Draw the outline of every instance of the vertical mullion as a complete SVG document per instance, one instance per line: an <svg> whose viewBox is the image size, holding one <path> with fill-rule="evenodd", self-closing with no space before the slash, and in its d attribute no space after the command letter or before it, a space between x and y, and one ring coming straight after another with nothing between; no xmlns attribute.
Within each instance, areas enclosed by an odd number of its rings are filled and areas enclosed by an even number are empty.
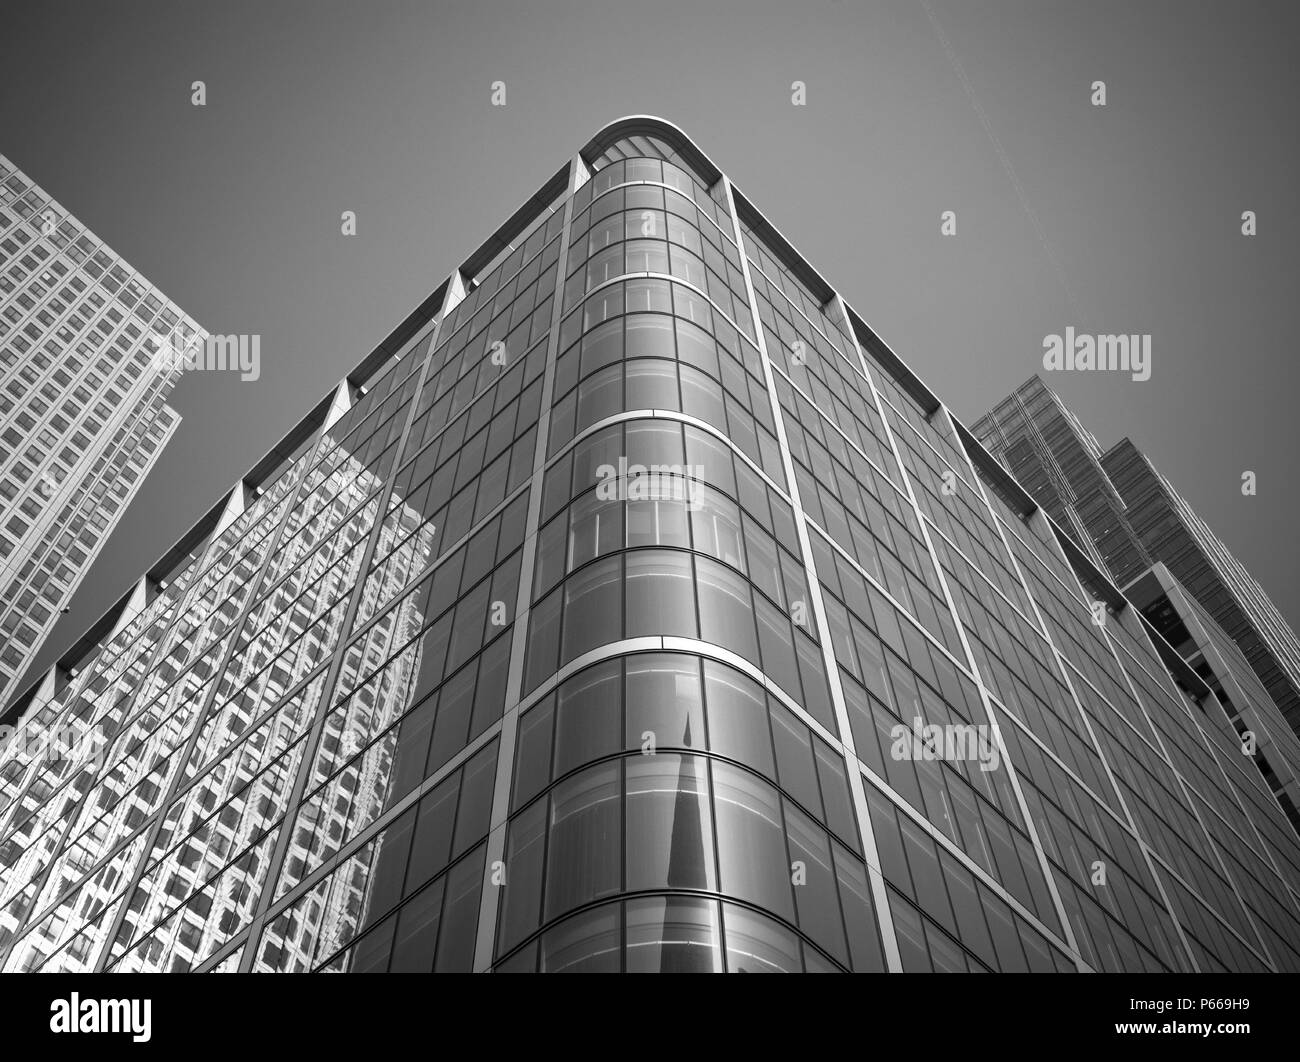
<svg viewBox="0 0 1300 1062"><path fill-rule="evenodd" d="M523 542L519 582L513 618L512 641L500 735L485 859L485 877L481 894L472 971L486 972L492 965L501 887L493 883L493 866L504 863L504 851L523 679L542 498L542 489L549 438L549 429L560 323L562 319L574 198L579 177L586 174L585 164L576 156L570 161L568 190L560 233L551 319L546 342L546 355Z"/></svg>

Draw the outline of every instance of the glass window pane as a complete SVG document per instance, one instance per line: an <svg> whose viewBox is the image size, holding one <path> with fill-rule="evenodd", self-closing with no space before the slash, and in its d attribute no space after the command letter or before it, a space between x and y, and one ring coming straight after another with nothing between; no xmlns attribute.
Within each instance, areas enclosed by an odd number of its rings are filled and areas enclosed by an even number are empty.
<svg viewBox="0 0 1300 1062"><path fill-rule="evenodd" d="M609 904L569 919L545 934L542 939L541 952L541 972L596 973L617 973L621 964L619 909L618 904Z"/></svg>
<svg viewBox="0 0 1300 1062"><path fill-rule="evenodd" d="M692 323L678 319L675 323L677 339L678 359L716 379L722 379L716 344L710 334Z"/></svg>
<svg viewBox="0 0 1300 1062"><path fill-rule="evenodd" d="M727 971L733 973L797 973L803 970L798 939L792 931L755 912L729 904L723 903L723 909Z"/></svg>
<svg viewBox="0 0 1300 1062"><path fill-rule="evenodd" d="M627 972L650 973L714 973L722 970L718 908L716 902L682 897L656 898L628 901L626 909Z"/></svg>
<svg viewBox="0 0 1300 1062"><path fill-rule="evenodd" d="M565 682L558 690L554 777L558 777L577 767L619 750L621 729L621 661L611 660L585 670Z"/></svg>
<svg viewBox="0 0 1300 1062"><path fill-rule="evenodd" d="M942 933L932 924L927 922L925 928L927 941L934 965L935 973L967 973L966 959L963 950ZM1050 967L1046 972L1053 972Z"/></svg>
<svg viewBox="0 0 1300 1062"><path fill-rule="evenodd" d="M704 748L705 736L698 658L692 656L653 653L627 658L626 673L627 703L626 748L645 748L647 741L653 741L655 748L687 747Z"/></svg>
<svg viewBox="0 0 1300 1062"><path fill-rule="evenodd" d="M622 363L604 368L581 383L578 390L578 407L576 430L580 431L605 418L623 410L622 389Z"/></svg>
<svg viewBox="0 0 1300 1062"><path fill-rule="evenodd" d="M694 548L745 572L740 513L736 504L712 488L696 483L696 508L690 513Z"/></svg>
<svg viewBox="0 0 1300 1062"><path fill-rule="evenodd" d="M730 569L716 562L701 557L696 560L701 639L727 648L753 663L758 663L757 636L755 631L752 595L745 579Z"/></svg>
<svg viewBox="0 0 1300 1062"><path fill-rule="evenodd" d="M829 837L824 829L810 818L787 804L786 819L790 856L795 867L794 888L800 930L840 962L848 965L848 953L840 911Z"/></svg>
<svg viewBox="0 0 1300 1062"><path fill-rule="evenodd" d="M428 972L432 970L435 945L439 926L445 879L439 879L408 902L399 913L389 972Z"/></svg>
<svg viewBox="0 0 1300 1062"><path fill-rule="evenodd" d="M651 311L672 312L672 299L669 282L663 280L644 278L627 280L623 286L626 294L626 306L629 313L635 311Z"/></svg>
<svg viewBox="0 0 1300 1062"><path fill-rule="evenodd" d="M389 917L385 922L365 936L349 953L347 969L349 973L373 973L386 971L391 952L396 921L396 917Z"/></svg>
<svg viewBox="0 0 1300 1062"><path fill-rule="evenodd" d="M493 967L495 973L536 973L538 957L538 942L534 941L509 958Z"/></svg>
<svg viewBox="0 0 1300 1062"><path fill-rule="evenodd" d="M890 910L893 916L897 942L904 971L910 973L916 972L927 973L932 972L929 954L925 941L923 920L918 912L906 902L891 894Z"/></svg>
<svg viewBox="0 0 1300 1062"><path fill-rule="evenodd" d="M698 428L687 426L684 430L687 452L687 461L692 467L702 470L702 478L709 484L734 497L736 488L731 450L714 436Z"/></svg>
<svg viewBox="0 0 1300 1062"><path fill-rule="evenodd" d="M689 366L681 366L682 398L682 412L725 431L727 425L722 390L720 384L703 373Z"/></svg>
<svg viewBox="0 0 1300 1062"><path fill-rule="evenodd" d="M522 715L519 724L519 735L516 762L512 810L517 810L543 789L551 781L552 742L554 711L554 694Z"/></svg>
<svg viewBox="0 0 1300 1062"><path fill-rule="evenodd" d="M488 831L496 772L496 740L474 756L462 770L461 793L457 811L457 821L452 856L456 857L483 838Z"/></svg>
<svg viewBox="0 0 1300 1062"><path fill-rule="evenodd" d="M803 708L815 719L833 733L836 726L825 673L821 647L800 630L793 635L801 680Z"/></svg>
<svg viewBox="0 0 1300 1062"><path fill-rule="evenodd" d="M778 556L779 552L774 539L759 527L753 520L746 518L744 524L746 547L750 577L758 588L780 605L784 604Z"/></svg>
<svg viewBox="0 0 1300 1062"><path fill-rule="evenodd" d="M827 825L847 844L857 852L859 846L855 818L852 807L852 800L843 760L838 754L819 739L814 739L814 750L826 814Z"/></svg>
<svg viewBox="0 0 1300 1062"><path fill-rule="evenodd" d="M624 308L623 296L624 284L613 284L589 297L583 307L584 326L588 328L596 324L622 315ZM562 339L559 347L564 348L565 344Z"/></svg>
<svg viewBox="0 0 1300 1062"><path fill-rule="evenodd" d="M848 854L844 848L835 845L834 853L841 904L845 919L853 970L857 972L883 972L886 968L880 943L874 905L871 895L865 865Z"/></svg>
<svg viewBox="0 0 1300 1062"><path fill-rule="evenodd" d="M590 291L594 287L623 273L624 245L620 243L600 251L588 259L586 275L586 290Z"/></svg>
<svg viewBox="0 0 1300 1062"><path fill-rule="evenodd" d="M623 547L623 502L616 500L606 500L599 497L597 491L589 491L573 504L570 513L569 553L567 570L571 571L589 561Z"/></svg>
<svg viewBox="0 0 1300 1062"><path fill-rule="evenodd" d="M672 360L675 356L673 318L660 314L629 314L626 318L626 358L650 357Z"/></svg>
<svg viewBox="0 0 1300 1062"><path fill-rule="evenodd" d="M626 450L629 465L641 464L648 468L654 465L681 465L684 461L681 427L677 424L661 420L638 420L626 424Z"/></svg>
<svg viewBox="0 0 1300 1062"><path fill-rule="evenodd" d="M820 817L823 812L813 756L809 729L783 706L773 701L770 708L777 763L777 778L782 789L815 816Z"/></svg>
<svg viewBox="0 0 1300 1062"><path fill-rule="evenodd" d="M956 914L962 942L974 952L989 966L996 966L996 958L974 882L970 873L945 852L940 850L939 857Z"/></svg>
<svg viewBox="0 0 1300 1062"><path fill-rule="evenodd" d="M626 378L625 408L629 410L656 409L679 410L681 405L678 390L677 367L674 362L661 359L639 359L625 364Z"/></svg>
<svg viewBox="0 0 1300 1062"><path fill-rule="evenodd" d="M668 244L661 240L637 239L625 242L626 254L626 272L631 273L643 272L669 274Z"/></svg>
<svg viewBox="0 0 1300 1062"><path fill-rule="evenodd" d="M573 494L579 494L600 481L596 471L603 465L618 466L619 457L624 451L622 425L616 425L601 430L578 444L575 448L573 458Z"/></svg>
<svg viewBox="0 0 1300 1062"><path fill-rule="evenodd" d="M418 812L409 868L404 890L408 895L442 870L450 859L455 813L459 796L460 774L454 774L421 799Z"/></svg>
<svg viewBox="0 0 1300 1062"><path fill-rule="evenodd" d="M764 598L755 596L755 611L757 619L763 671L789 696L799 702L803 701L798 669L794 649L791 626L788 617Z"/></svg>
<svg viewBox="0 0 1300 1062"><path fill-rule="evenodd" d="M627 760L627 887L629 891L666 888L715 890L712 836L703 763L696 757L665 753L633 757Z"/></svg>
<svg viewBox="0 0 1300 1062"><path fill-rule="evenodd" d="M775 777L772 744L769 730L765 694L757 683L731 668L712 661L704 661L710 747L712 751L750 766L770 779Z"/></svg>
<svg viewBox="0 0 1300 1062"><path fill-rule="evenodd" d="M627 554L627 636L650 635L673 635L694 638L696 634L693 586L691 576L691 560L687 553L651 550L636 550Z"/></svg>
<svg viewBox="0 0 1300 1062"><path fill-rule="evenodd" d="M594 647L620 639L622 630L622 594L621 557L615 556L592 564L571 576L564 588L565 606L561 660L564 664Z"/></svg>
<svg viewBox="0 0 1300 1062"><path fill-rule="evenodd" d="M688 498L695 484L683 478L665 474L656 480L655 493L664 496L653 499L629 501L627 507L627 545L631 547L653 545L689 547L689 534L687 528ZM690 609L693 633L693 602ZM673 633L668 630L650 633Z"/></svg>
<svg viewBox="0 0 1300 1062"><path fill-rule="evenodd" d="M530 623L527 677L525 687L530 690L555 671L560 637L560 612L563 589L557 589L532 608Z"/></svg>
<svg viewBox="0 0 1300 1062"><path fill-rule="evenodd" d="M619 361L623 355L622 319L618 318L598 325L583 338L580 376L585 377L597 370Z"/></svg>
<svg viewBox="0 0 1300 1062"><path fill-rule="evenodd" d="M472 967L484 866L485 848L480 848L455 865L448 874L444 907L435 966L436 972L472 972Z"/></svg>
<svg viewBox="0 0 1300 1062"><path fill-rule="evenodd" d="M1010 908L1000 899L991 894L987 889L979 888L979 895L987 916L987 922L993 937L998 959L998 967L1001 972L1023 973L1029 970L1020 941L1016 931L1015 918Z"/></svg>
<svg viewBox="0 0 1300 1062"><path fill-rule="evenodd" d="M743 898L794 921L794 913L791 892L791 869L788 862L779 799L775 789L739 768L715 762L713 769L721 891Z"/></svg>
<svg viewBox="0 0 1300 1062"><path fill-rule="evenodd" d="M598 765L557 786L552 796L546 879L546 915L548 919L596 899L619 891L621 879L621 829L622 815L619 774L619 762L615 761Z"/></svg>
<svg viewBox="0 0 1300 1062"><path fill-rule="evenodd" d="M562 516L547 524L539 534L536 561L537 572L534 590L534 596L547 591L565 574L567 518Z"/></svg>
<svg viewBox="0 0 1300 1062"><path fill-rule="evenodd" d="M506 878L501 900L502 912L498 932L497 953L506 952L538 927L540 917L547 800L540 800L510 822L505 852Z"/></svg>

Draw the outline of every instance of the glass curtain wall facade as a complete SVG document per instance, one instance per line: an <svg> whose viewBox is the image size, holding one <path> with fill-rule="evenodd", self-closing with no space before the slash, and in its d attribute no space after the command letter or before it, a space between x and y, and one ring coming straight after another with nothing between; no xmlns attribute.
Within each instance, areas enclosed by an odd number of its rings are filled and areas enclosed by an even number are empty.
<svg viewBox="0 0 1300 1062"><path fill-rule="evenodd" d="M0 946L5 970L502 971L1059 971L1300 969L1300 846L1272 792L1214 713L1223 711L1191 670L1176 684L1151 626L693 143L670 123L639 117L605 127L347 379L271 466L244 482L245 509L184 552L143 611L82 663L75 683L27 708L26 727L77 720L105 739L77 762L14 754L0 764Z"/></svg>
<svg viewBox="0 0 1300 1062"><path fill-rule="evenodd" d="M0 155L0 710L15 697L17 684L181 418L166 404L180 369L154 367L155 339L206 336L193 321L7 159Z"/></svg>

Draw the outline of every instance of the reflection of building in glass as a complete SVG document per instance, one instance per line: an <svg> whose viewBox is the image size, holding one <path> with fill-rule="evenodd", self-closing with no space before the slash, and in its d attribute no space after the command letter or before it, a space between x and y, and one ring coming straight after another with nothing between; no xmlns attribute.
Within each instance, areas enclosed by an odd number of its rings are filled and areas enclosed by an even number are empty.
<svg viewBox="0 0 1300 1062"><path fill-rule="evenodd" d="M332 801L317 803L300 821L302 830L290 841L282 883L292 881L336 854L335 840L350 827L376 821L390 802L400 727L395 726L411 704L409 697L423 660L418 644L414 654L404 654L376 680L357 690L348 714L331 713L322 734L322 749L333 750L334 759L321 763L316 772L323 778L329 765L344 764L336 777L338 789L351 791L351 802ZM264 948L277 948L292 959L284 969L309 970L313 947L328 933L354 933L367 911L370 881L363 860L354 860L353 873L339 875L340 888L330 903L303 910L303 917L294 921L292 939L272 926L266 932ZM417 511L401 504L390 513L398 522L381 530L380 551L386 554L401 542L403 563L420 571L433 557L435 534ZM385 648L404 644L419 634L425 618L416 597L408 595L392 610L384 613L374 628L372 667L382 662ZM373 614L381 601L382 586L370 586L362 602L362 614ZM376 858L384 848L382 839L371 845ZM401 500L394 494L393 506Z"/></svg>
<svg viewBox="0 0 1300 1062"><path fill-rule="evenodd" d="M354 545L346 561L334 562L335 555L357 536L345 535L321 551L253 609L246 651L231 656L217 697L193 745L180 787L186 790L164 822L154 849L161 854L179 822L203 822L188 842L151 866L138 891L142 921L160 921L160 928L122 960L120 968L133 970L188 969L220 943L222 922L250 917L258 892L240 887L217 896L203 918L189 913L163 920L169 897L198 885L208 863L196 840L199 836L209 852L238 852L264 837L263 809L283 800L296 758L283 753L283 735L311 723L302 699L293 699L276 713L276 723L247 738L252 716L248 709L260 687L264 704L281 696L307 674L318 646L311 638L293 656L273 650L309 628L330 603L344 599L352 587L361 555ZM86 801L71 836L79 840L60 867L94 865L119 839L89 814L122 789L110 781L102 785L100 801ZM341 458L329 481L339 488L329 507L340 515L383 488L383 481L340 447ZM403 550L415 563L427 563L434 539L417 514L400 504L397 495L379 541L390 548L404 539ZM392 750L345 769L358 800L372 817L382 810ZM401 715L410 668L366 690L366 721L381 728ZM402 641L418 634L422 618L410 599L382 617L374 632ZM28 965L64 944L65 922L55 919L48 930L28 935ZM115 877L102 884L94 878L79 890L86 905L97 908L110 900ZM118 771L139 773L139 766L119 742L109 760L126 751ZM68 958L79 967L90 945L72 946ZM328 748L357 738L335 732L325 735ZM338 813L330 807L321 831L330 833ZM230 753L224 761L212 767L213 754ZM248 872L234 874L231 882L248 882ZM150 883L166 881L167 888L150 891ZM336 638L337 623L326 628ZM219 593L206 598L219 605ZM45 898L55 896L47 883Z"/></svg>
<svg viewBox="0 0 1300 1062"><path fill-rule="evenodd" d="M1293 730L1300 734L1300 640L1258 583L1128 438L1105 450L1039 377L1033 377L977 422L973 430L1047 511L1125 587L1158 561L1210 615L1214 623L1232 638Z"/></svg>
<svg viewBox="0 0 1300 1062"><path fill-rule="evenodd" d="M157 339L177 335L202 342L206 333L7 159L0 155L0 710L17 694L17 684L181 418L166 403L179 373L153 365Z"/></svg>
<svg viewBox="0 0 1300 1062"><path fill-rule="evenodd" d="M20 702L28 727L71 716L103 723L111 748L104 765L0 759L0 941L6 969L663 971L1300 969L1300 844L1261 768L1244 755L1209 675L1189 664L689 139L668 123L641 117L604 128L412 314L142 581L129 621L108 617L68 654L77 677L35 689ZM900 755L898 732L935 732L944 755ZM603 466L652 472L608 491Z"/></svg>

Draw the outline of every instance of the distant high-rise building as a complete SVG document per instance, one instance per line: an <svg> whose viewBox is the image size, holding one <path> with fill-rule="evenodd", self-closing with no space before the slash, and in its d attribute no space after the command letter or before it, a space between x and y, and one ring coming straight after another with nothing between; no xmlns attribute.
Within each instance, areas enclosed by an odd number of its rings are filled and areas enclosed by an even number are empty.
<svg viewBox="0 0 1300 1062"><path fill-rule="evenodd" d="M627 118L602 129L419 305L66 654L57 673L18 698L22 729L0 754L0 967L6 970L981 971L1300 970L1300 843L1261 764L1242 750L1237 693L1230 706L690 139L660 119ZM70 731L88 739L53 757L45 737Z"/></svg>
<svg viewBox="0 0 1300 1062"><path fill-rule="evenodd" d="M166 403L180 367L157 367L158 342L205 335L196 324L6 158L0 155L0 709L14 697L16 680L23 674L181 418Z"/></svg>
<svg viewBox="0 0 1300 1062"><path fill-rule="evenodd" d="M1252 576L1129 438L1103 452L1096 440L1050 388L1035 375L977 422L972 430L1053 517L1125 587L1159 561L1236 644L1293 730L1300 735L1300 639Z"/></svg>
<svg viewBox="0 0 1300 1062"><path fill-rule="evenodd" d="M973 433L1009 470L1050 516L1122 586L1149 568L1153 562L1128 519L1126 505L1102 466L1103 450L1096 438L1039 377L1033 376L972 426Z"/></svg>

